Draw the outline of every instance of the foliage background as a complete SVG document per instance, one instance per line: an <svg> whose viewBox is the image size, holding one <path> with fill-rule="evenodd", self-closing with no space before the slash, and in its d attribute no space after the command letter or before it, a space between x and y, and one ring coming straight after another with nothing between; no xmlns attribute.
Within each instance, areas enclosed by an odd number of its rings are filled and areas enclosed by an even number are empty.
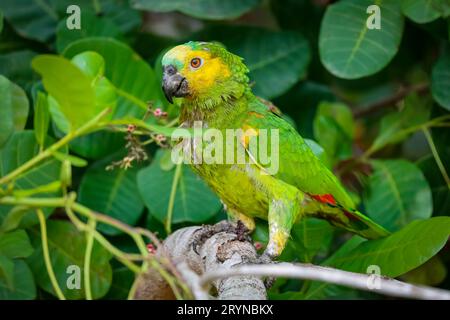
<svg viewBox="0 0 450 320"><path fill-rule="evenodd" d="M111 1L1 0L0 8L0 177L5 177L27 161L43 152L47 147L92 119L106 106L114 109L102 130L75 138L68 145L7 183L0 184L0 299L54 299L56 294L44 262L38 218L21 199L63 197L75 190L80 204L131 225L145 227L164 238L167 233L183 226L217 222L226 217L216 196L186 167L175 168L168 160L168 152L153 140L176 122L178 107L164 101L160 86L161 70L159 62L163 53L172 46L190 40L213 40L222 42L233 52L245 58L257 94L274 102L305 138L311 139L314 150L342 180L363 212L395 233L385 240L367 241L334 228L324 221L309 219L297 225L282 259L328 265L365 273L368 265L379 265L382 274L413 282L450 289L450 251L447 243L450 232L450 181L448 175L450 164L449 122L450 100L449 3L444 0L375 0L381 9L381 30L367 30L369 0L226 0L153 0ZM70 223L63 209L45 205L49 250L56 279L67 299L86 299L85 290L70 290L65 286L69 264L83 266L88 238ZM127 298L134 274L94 240L90 271L93 298ZM314 282L280 279L269 292L272 299L377 298L376 295ZM99 222L97 229L114 245L126 252L137 252L134 243L120 230ZM149 156L126 170L119 168L108 171L104 168L135 150L141 145ZM144 136L135 138L131 150L124 119L145 119L146 127L139 123ZM81 9L81 31L66 28L67 6L76 3ZM168 113L167 117L145 116L148 102ZM265 224L260 222L254 237L263 244L268 239ZM19 200L13 205L4 199L11 196Z"/></svg>

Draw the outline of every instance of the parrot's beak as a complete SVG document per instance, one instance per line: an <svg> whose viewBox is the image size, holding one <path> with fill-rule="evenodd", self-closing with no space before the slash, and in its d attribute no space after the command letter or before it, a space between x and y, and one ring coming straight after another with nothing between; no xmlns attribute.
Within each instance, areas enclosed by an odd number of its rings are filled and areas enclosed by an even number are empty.
<svg viewBox="0 0 450 320"><path fill-rule="evenodd" d="M172 65L164 66L163 73L162 86L166 99L171 103L173 103L173 97L185 97L189 93L187 80L179 73L177 71L176 67Z"/></svg>

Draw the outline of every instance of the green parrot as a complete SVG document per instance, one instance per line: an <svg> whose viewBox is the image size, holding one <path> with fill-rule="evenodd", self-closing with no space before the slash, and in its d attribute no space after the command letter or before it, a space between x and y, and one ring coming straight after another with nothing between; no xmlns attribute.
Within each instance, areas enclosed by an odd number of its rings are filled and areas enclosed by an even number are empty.
<svg viewBox="0 0 450 320"><path fill-rule="evenodd" d="M213 128L223 131L230 129L240 130L247 132L239 137L237 145L246 151L245 156L248 161L233 163L213 163L199 162L191 164L193 169L219 196L232 220L242 222L249 231L255 228L255 218L267 220L269 227L269 241L263 254L272 259L278 257L285 247L294 223L307 216L312 216L325 219L332 224L343 228L369 239L384 237L390 233L357 210L354 203L333 173L319 160L296 130L279 115L278 109L269 102L254 95L249 84L248 69L245 65L242 58L227 51L221 44L213 42L191 42L171 48L162 58L163 75L162 88L169 102L173 104L173 97L177 98L181 106L180 121L181 127L192 128L195 124L201 122L203 128ZM257 139L262 129L269 130L277 130L278 164L276 172L268 174L268 165L263 163L250 147L252 139Z"/></svg>

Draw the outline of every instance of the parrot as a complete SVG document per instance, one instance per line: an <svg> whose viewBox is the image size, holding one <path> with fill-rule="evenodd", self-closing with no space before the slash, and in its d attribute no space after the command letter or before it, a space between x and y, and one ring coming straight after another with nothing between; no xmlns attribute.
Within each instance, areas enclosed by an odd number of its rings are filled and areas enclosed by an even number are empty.
<svg viewBox="0 0 450 320"><path fill-rule="evenodd" d="M336 176L316 155L294 127L280 115L279 109L270 102L254 95L249 77L249 70L241 57L230 52L219 42L191 41L171 48L162 56L162 90L169 103L174 103L174 98L180 107L179 122L181 127L192 128L196 122L200 122L206 128L215 128L219 130L240 129L251 134L244 134L239 141L240 147L244 148L249 161L244 163L190 163L192 168L220 198L231 221L242 223L249 232L255 230L255 219L262 219L268 222L269 240L262 255L273 260L280 256L289 240L292 227L302 219L309 216L327 220L331 224L344 229L368 239L375 239L388 236L390 232L357 210L354 202ZM265 170L267 166L261 162L249 147L251 139L256 139L261 129L278 130L279 163L277 172L269 174Z"/></svg>

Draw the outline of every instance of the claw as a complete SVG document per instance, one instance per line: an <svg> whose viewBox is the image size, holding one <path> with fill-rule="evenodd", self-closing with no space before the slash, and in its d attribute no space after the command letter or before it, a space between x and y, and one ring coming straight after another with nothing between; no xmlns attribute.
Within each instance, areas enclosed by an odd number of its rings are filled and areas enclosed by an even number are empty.
<svg viewBox="0 0 450 320"><path fill-rule="evenodd" d="M194 235L194 239L192 243L193 250L196 254L200 255L198 251L198 247L204 244L207 239L218 233L223 232L230 233L234 233L239 241L251 241L251 238L249 236L249 231L239 219L236 226L231 223L227 221L222 221L214 225L203 225L201 229L197 230Z"/></svg>

